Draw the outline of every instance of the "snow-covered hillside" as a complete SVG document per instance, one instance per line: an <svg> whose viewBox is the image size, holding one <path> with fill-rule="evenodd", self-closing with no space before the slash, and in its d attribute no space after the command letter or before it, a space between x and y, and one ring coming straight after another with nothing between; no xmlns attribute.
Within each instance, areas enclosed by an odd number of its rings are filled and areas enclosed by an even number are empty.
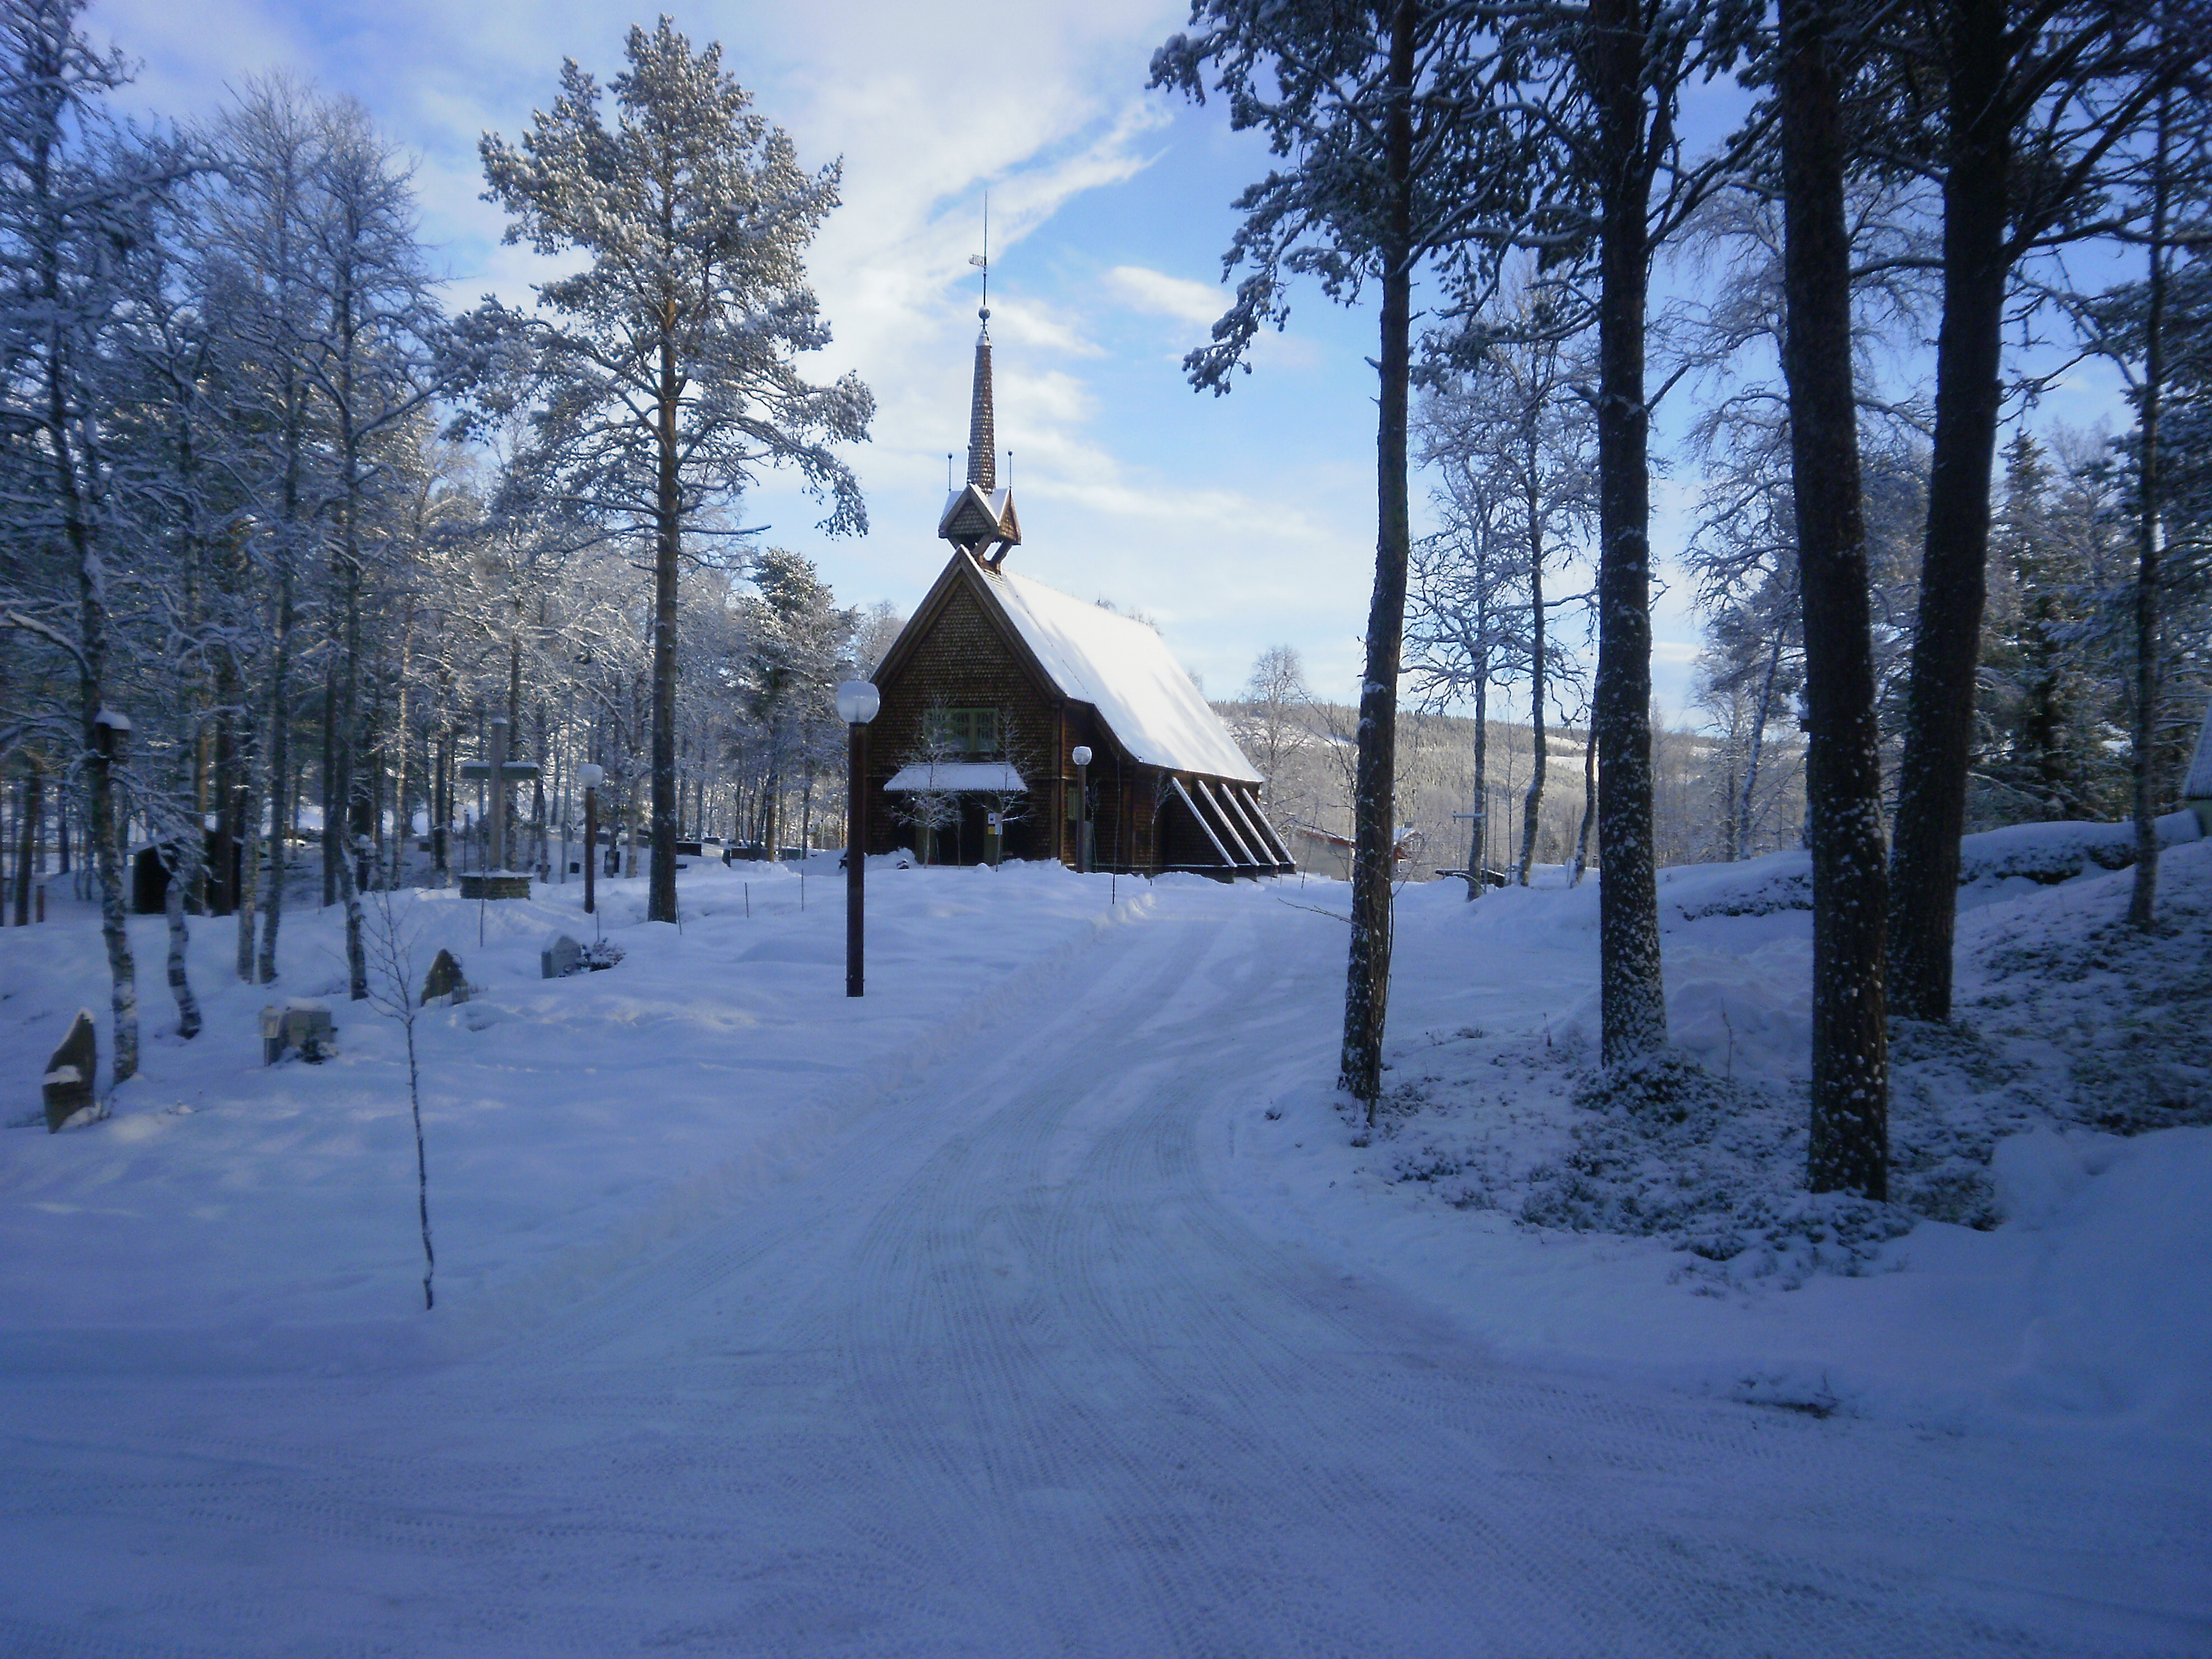
<svg viewBox="0 0 2212 1659"><path fill-rule="evenodd" d="M439 1305L425 1314L401 1030L344 996L336 914L288 918L286 982L248 988L228 977L229 924L194 924L208 1031L190 1045L161 1034L160 920L133 922L150 1033L143 1072L89 1127L0 1133L1 1650L11 1654L1213 1653L2174 1653L2212 1650L2211 1131L2204 1123L2212 842L2166 858L2166 934L2143 943L2118 929L2125 876L1994 873L1965 894L1960 1028L1905 1034L1897 1073L1900 1206L1883 1210L1796 1195L1809 918L1790 905L1729 901L1778 888L1764 864L1670 874L1666 967L1680 1060L1635 1104L1593 1086L1595 892L1409 887L1401 897L1389 1109L1370 1134L1329 1095L1344 949L1340 884L1115 881L1048 867L871 872L869 996L843 997L842 885L830 868L760 869L686 871L683 929L642 922L642 882L601 887L615 969L545 982L537 952L556 929L592 938L574 885L483 909L435 893L400 901L418 975L450 946L480 994L420 1024ZM0 1090L29 1121L46 1054L78 1006L104 1009L103 960L87 912L0 936ZM258 1066L258 1010L302 994L330 1000L342 1028L335 1061Z"/></svg>
<svg viewBox="0 0 2212 1659"><path fill-rule="evenodd" d="M2129 881L2080 851L2094 836L2051 832L1972 837L1968 854L1989 868L1961 893L1959 1018L1952 1027L1900 1026L1893 1055L1893 1204L1802 1194L1811 946L1801 854L1662 872L1670 1026L1680 1054L1627 1085L1605 1086L1595 1074L1596 895L1588 889L1494 892L1470 907L1445 883L1401 894L1389 1093L1372 1135L1316 1081L1244 1113L1236 1169L1256 1221L1291 1215L1332 1249L1389 1265L1510 1354L1581 1369L1650 1376L1723 1395L1956 1428L2003 1419L2138 1425L2212 1443L2212 1296L2196 1265L2212 1255L2212 842L2172 845L2163 857L2161 930L2146 939L2123 924ZM2026 842L2045 854L2033 876L2003 866Z"/></svg>

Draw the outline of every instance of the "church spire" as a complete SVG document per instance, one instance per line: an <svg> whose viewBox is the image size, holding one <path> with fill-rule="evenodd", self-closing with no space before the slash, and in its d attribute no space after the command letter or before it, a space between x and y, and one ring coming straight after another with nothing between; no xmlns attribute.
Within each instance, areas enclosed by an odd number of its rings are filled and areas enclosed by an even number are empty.
<svg viewBox="0 0 2212 1659"><path fill-rule="evenodd" d="M985 252L969 258L982 272L981 303L978 314L981 324L975 349L966 482L949 496L937 532L974 556L985 557L994 569L1021 538L1010 489L997 486L992 350L989 331L988 198L985 212Z"/></svg>
<svg viewBox="0 0 2212 1659"><path fill-rule="evenodd" d="M992 345L988 329L989 311L987 304L979 312L983 325L977 338L975 351L966 481L988 494L995 489L995 435L992 372Z"/></svg>

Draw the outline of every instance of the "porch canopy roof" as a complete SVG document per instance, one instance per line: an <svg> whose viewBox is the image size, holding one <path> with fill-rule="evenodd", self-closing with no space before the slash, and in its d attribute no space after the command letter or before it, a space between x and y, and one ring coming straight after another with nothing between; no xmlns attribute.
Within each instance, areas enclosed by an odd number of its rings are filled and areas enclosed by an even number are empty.
<svg viewBox="0 0 2212 1659"><path fill-rule="evenodd" d="M887 792L903 793L927 792L1011 793L1025 791L1026 786L1019 774L1011 766L1002 763L957 762L922 762L902 766L884 786Z"/></svg>

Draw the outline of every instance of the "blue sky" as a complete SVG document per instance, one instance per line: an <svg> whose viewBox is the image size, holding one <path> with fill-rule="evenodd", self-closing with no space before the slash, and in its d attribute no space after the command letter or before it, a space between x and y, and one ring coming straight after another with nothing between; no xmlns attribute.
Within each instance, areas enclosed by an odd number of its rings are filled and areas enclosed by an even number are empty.
<svg viewBox="0 0 2212 1659"><path fill-rule="evenodd" d="M1307 296L1228 398L1193 393L1178 366L1224 302L1218 261L1235 226L1230 199L1267 165L1259 141L1231 132L1217 105L1198 109L1143 89L1151 50L1184 21L1181 4L1100 0L1080 5L839 3L763 5L716 0L672 14L696 46L719 39L728 66L814 166L842 156L844 203L817 241L809 268L837 339L811 370L820 379L856 368L879 399L873 441L853 453L873 519L867 538L831 541L811 528L821 510L773 476L741 507L744 519L815 558L844 600L913 605L941 567L946 549L933 537L949 452L963 448L983 191L991 191L999 442L1012 450L1026 544L1012 556L1024 571L1073 592L1146 611L1213 696L1233 696L1261 648L1297 645L1316 693L1349 700L1356 685L1374 539L1372 314ZM243 76L280 69L362 102L416 161L423 223L459 305L486 291L525 302L538 262L501 242L501 215L479 199L478 135L520 136L570 55L605 81L619 70L623 32L653 15L564 0L104 0L86 20L142 65L130 103L177 117L209 112ZM1655 684L1669 711L1683 708L1698 632L1680 592L1662 597L1655 620ZM1656 480L1655 547L1663 567L1685 531L1684 485Z"/></svg>

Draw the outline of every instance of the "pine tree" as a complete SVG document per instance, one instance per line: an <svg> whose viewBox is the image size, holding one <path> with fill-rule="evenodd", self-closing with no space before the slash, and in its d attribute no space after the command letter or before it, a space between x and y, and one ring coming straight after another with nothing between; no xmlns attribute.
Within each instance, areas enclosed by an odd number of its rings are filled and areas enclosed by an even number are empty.
<svg viewBox="0 0 2212 1659"><path fill-rule="evenodd" d="M1551 259L1572 262L1586 276L1597 338L1593 392L1599 550L1595 597L1598 647L1590 715L1597 748L1601 1059L1608 1067L1632 1062L1665 1045L1667 1029L1656 892L1651 704L1650 429L1656 394L1648 382L1649 282L1655 253L1738 167L1754 135L1741 135L1720 153L1693 162L1686 153L1679 116L1685 89L1731 64L1756 12L1737 0L1659 5L1642 0L1591 0L1587 6L1532 6L1511 33L1553 77L1542 100L1554 165L1540 188L1529 235Z"/></svg>
<svg viewBox="0 0 2212 1659"><path fill-rule="evenodd" d="M1473 273L1475 290L1487 286L1486 231L1509 220L1527 178L1517 125L1502 118L1494 94L1504 65L1491 34L1492 9L1442 0L1384 0L1350 6L1327 0L1194 0L1190 33L1173 36L1153 57L1151 81L1203 102L1210 77L1237 129L1260 129L1287 163L1243 192L1235 204L1245 218L1224 260L1224 275L1250 266L1211 342L1184 360L1194 386L1224 392L1261 327L1285 324L1289 279L1312 274L1332 300L1351 304L1370 283L1378 289L1377 561L1367 622L1357 744L1352 918L1340 1075L1341 1086L1372 1112L1379 1095L1392 944L1395 734L1411 543L1407 477L1413 283L1417 268Z"/></svg>
<svg viewBox="0 0 2212 1659"><path fill-rule="evenodd" d="M823 527L831 533L865 533L867 520L856 478L829 446L865 440L874 401L855 374L821 387L801 380L792 359L830 342L801 263L807 246L837 199L838 166L806 174L787 134L752 111L750 96L723 69L718 44L697 54L665 15L652 33L634 26L624 46L628 68L610 84L617 113L608 121L597 82L572 60L563 64L561 94L516 147L488 134L481 147L491 198L512 215L506 240L589 261L581 271L538 285L536 315L488 314L527 351L527 388L486 391L485 412L495 416L532 397L532 438L519 465L541 500L621 533L649 539L653 571L651 919L675 921L678 567L686 539L711 534L703 509L743 489L763 465L790 465L831 508Z"/></svg>
<svg viewBox="0 0 2212 1659"><path fill-rule="evenodd" d="M1974 725L1973 706L1990 525L1990 487L2001 406L2004 316L2015 268L2033 251L2112 228L2097 212L2111 167L2172 84L2201 57L2202 8L2191 7L2191 26L2166 40L2152 24L2162 0L2109 0L2022 10L1999 0L1950 0L1920 18L1928 27L1899 43L1899 85L1917 91L1932 65L1942 88L1929 172L1941 180L1943 198L1942 314L1937 341L1931 477L1891 861L1888 986L1895 1013L1929 1021L1950 1018L1957 882ZM1909 141L1886 145L1893 158L1911 154Z"/></svg>
<svg viewBox="0 0 2212 1659"><path fill-rule="evenodd" d="M1887 1088L1884 965L1887 880L1865 533L1853 370L1850 242L1845 223L1845 173L1850 159L1842 88L1850 73L1844 9L1833 0L1783 0L1775 64L1785 212L1784 365L1788 385L1799 586L1802 598L1808 724L1808 816L1814 887L1814 968L1808 1182L1814 1191L1847 1190L1876 1200L1887 1197Z"/></svg>
<svg viewBox="0 0 2212 1659"><path fill-rule="evenodd" d="M835 686L851 668L853 641L860 622L859 611L836 607L834 595L809 560L787 550L769 549L755 561L753 576L758 596L747 598L736 607L744 638L739 673L748 713L760 727L765 765L763 845L771 861L778 858L783 834L781 805L792 769L801 771L810 799L814 775L842 752L846 730L835 716Z"/></svg>

